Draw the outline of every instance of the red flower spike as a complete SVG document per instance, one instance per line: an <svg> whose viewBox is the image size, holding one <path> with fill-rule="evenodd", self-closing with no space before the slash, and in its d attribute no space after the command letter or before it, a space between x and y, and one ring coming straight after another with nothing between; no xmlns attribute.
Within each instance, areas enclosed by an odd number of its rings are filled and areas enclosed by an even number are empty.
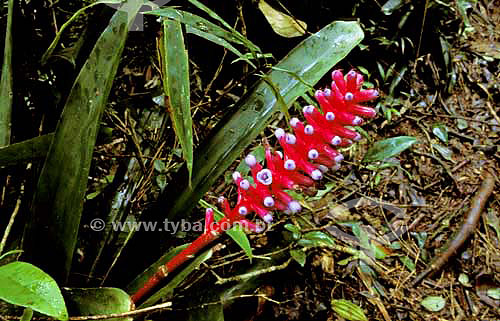
<svg viewBox="0 0 500 321"><path fill-rule="evenodd" d="M267 168L258 163L253 154L244 158L252 173L254 184L251 184L237 172L233 173L233 179L237 187L237 202L233 209L224 197L218 198L225 216L220 222L213 222L213 211L207 208L205 222L205 232L197 239L166 264L158 269L157 273L147 281L143 287L132 296L133 302L137 302L159 283L168 274L187 261L203 248L213 242L225 231L238 224L253 232L262 232L264 227L248 220L249 214L256 213L266 224L273 220L271 209L290 213L298 213L301 209L300 203L292 198L286 191L314 185L314 181L320 179L323 173L330 169L337 170L344 157L334 148L348 146L355 141L361 139L361 135L353 130L343 127L361 125L364 118L373 118L376 114L375 109L358 104L378 97L378 91L373 89L362 89L363 76L352 69L344 76L341 70L334 70L332 74L332 82L330 88L319 90L314 94L322 111L312 106L304 107L304 115L307 121L307 125L295 118L290 122L295 134L287 134L281 128L274 132L284 152L274 151L265 140L264 143Z"/></svg>
<svg viewBox="0 0 500 321"><path fill-rule="evenodd" d="M209 208L206 209L205 220L205 226L204 231L205 233L211 229L214 222L214 214L213 209Z"/></svg>
<svg viewBox="0 0 500 321"><path fill-rule="evenodd" d="M344 76L341 70L336 70L332 72L332 79L333 81L342 93L345 93L346 91L346 83L344 77Z"/></svg>
<svg viewBox="0 0 500 321"><path fill-rule="evenodd" d="M263 227L248 220L244 219L243 219L239 221L239 224L246 229L256 233L260 233L264 231L264 229Z"/></svg>

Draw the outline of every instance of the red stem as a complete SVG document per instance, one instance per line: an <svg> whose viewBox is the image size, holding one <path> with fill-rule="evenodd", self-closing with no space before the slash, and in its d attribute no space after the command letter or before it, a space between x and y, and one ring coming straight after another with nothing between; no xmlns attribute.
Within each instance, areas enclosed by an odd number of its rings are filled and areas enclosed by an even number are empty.
<svg viewBox="0 0 500 321"><path fill-rule="evenodd" d="M162 281L165 277L187 261L195 256L198 252L217 239L221 235L232 227L238 220L233 219L225 217L207 229L207 231L200 236L185 249L165 264L160 266L157 271L144 285L144 286L134 293L131 298L134 303L136 303L146 295Z"/></svg>

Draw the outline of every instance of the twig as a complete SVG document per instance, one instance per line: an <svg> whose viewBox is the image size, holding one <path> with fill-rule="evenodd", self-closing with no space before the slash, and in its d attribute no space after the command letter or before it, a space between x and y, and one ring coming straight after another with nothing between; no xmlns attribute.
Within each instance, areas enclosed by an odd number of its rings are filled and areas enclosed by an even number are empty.
<svg viewBox="0 0 500 321"><path fill-rule="evenodd" d="M123 318L136 315L168 309L171 309L172 302L166 302L160 304L145 308L127 312L111 314L99 315L81 316L69 317L69 320L83 321L90 320L99 320L115 318ZM6 315L0 316L2 319L9 320L14 320L21 318L17 316L13 316ZM56 320L50 317L35 317L31 320Z"/></svg>
<svg viewBox="0 0 500 321"><path fill-rule="evenodd" d="M19 211L19 210L24 192L24 182L23 182L20 187L20 193L15 206L8 223L6 227L2 238L0 242L0 253L1 255L5 246L12 227L15 221L15 219ZM31 163L29 163L26 168L28 171L31 167Z"/></svg>
<svg viewBox="0 0 500 321"><path fill-rule="evenodd" d="M419 284L426 276L430 276L439 271L456 252L465 242L474 231L476 227L487 200L493 191L495 184L495 179L493 175L486 171L486 175L479 190L475 195L471 202L471 206L466 218L460 230L454 239L450 243L446 251L436 258L430 266L416 277L416 279L412 282L412 286Z"/></svg>
<svg viewBox="0 0 500 321"><path fill-rule="evenodd" d="M492 115L499 125L500 125L500 117L497 115L490 102L487 102L486 105L488 109Z"/></svg>
<svg viewBox="0 0 500 321"><path fill-rule="evenodd" d="M227 278L216 277L219 279L216 282L216 284L224 284L230 282L236 281L238 282L249 279L249 278L264 274L269 273L287 268L290 263L292 259L290 258L282 264L281 265L273 266L259 270L246 273Z"/></svg>

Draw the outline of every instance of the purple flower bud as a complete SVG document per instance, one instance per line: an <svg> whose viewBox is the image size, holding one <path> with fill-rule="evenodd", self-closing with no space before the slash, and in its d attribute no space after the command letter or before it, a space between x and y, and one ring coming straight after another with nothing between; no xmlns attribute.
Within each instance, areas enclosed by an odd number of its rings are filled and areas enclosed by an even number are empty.
<svg viewBox="0 0 500 321"><path fill-rule="evenodd" d="M275 203L273 197L269 196L268 196L264 198L263 202L264 206L269 207L273 207Z"/></svg>
<svg viewBox="0 0 500 321"><path fill-rule="evenodd" d="M239 185L242 189L247 190L249 189L250 185L249 181L245 179L243 180L241 180Z"/></svg>
<svg viewBox="0 0 500 321"><path fill-rule="evenodd" d="M265 185L270 185L272 182L272 172L268 169L263 169L257 173L256 177L259 182Z"/></svg>
<svg viewBox="0 0 500 321"><path fill-rule="evenodd" d="M257 162L257 161L254 155L250 154L245 157L245 163L251 168L255 166Z"/></svg>
<svg viewBox="0 0 500 321"><path fill-rule="evenodd" d="M267 214L265 215L261 218L265 221L263 222L270 223L273 221L273 218L271 214Z"/></svg>
<svg viewBox="0 0 500 321"><path fill-rule="evenodd" d="M276 128L275 135L278 139L280 139L285 136L285 132L282 128L278 128L277 130Z"/></svg>
<svg viewBox="0 0 500 321"><path fill-rule="evenodd" d="M290 159L288 159L284 164L284 168L287 170L294 170L296 169L296 165L294 160Z"/></svg>
<svg viewBox="0 0 500 321"><path fill-rule="evenodd" d="M309 150L308 154L308 158L313 160L318 158L319 156L319 154L317 150L316 149L313 149Z"/></svg>
<svg viewBox="0 0 500 321"><path fill-rule="evenodd" d="M238 213L243 216L244 216L248 214L248 211L246 207L245 206L241 206L240 208L239 206Z"/></svg>
<svg viewBox="0 0 500 321"><path fill-rule="evenodd" d="M342 140L341 139L339 136L334 136L331 141L331 145L334 145L335 146L341 143Z"/></svg>
<svg viewBox="0 0 500 321"><path fill-rule="evenodd" d="M296 213L300 212L301 208L301 206L299 202L295 201L291 201L288 205L288 209L292 212L290 213Z"/></svg>
<svg viewBox="0 0 500 321"><path fill-rule="evenodd" d="M352 101L354 99L354 95L350 92L347 92L344 97L346 101Z"/></svg>
<svg viewBox="0 0 500 321"><path fill-rule="evenodd" d="M233 172L232 176L234 181L237 181L240 177L241 179L241 174L239 172L235 171L236 172Z"/></svg>
<svg viewBox="0 0 500 321"><path fill-rule="evenodd" d="M311 125L306 125L304 128L304 133L308 135L313 135L314 133L314 127Z"/></svg>
<svg viewBox="0 0 500 321"><path fill-rule="evenodd" d="M352 122L353 125L361 125L363 123L363 119L361 117L357 116L355 116Z"/></svg>
<svg viewBox="0 0 500 321"><path fill-rule="evenodd" d="M292 134L287 134L286 137L286 142L289 144L295 144L296 142L296 137Z"/></svg>
<svg viewBox="0 0 500 321"><path fill-rule="evenodd" d="M310 105L303 108L303 113L306 114L312 114L314 111L315 107Z"/></svg>
<svg viewBox="0 0 500 321"><path fill-rule="evenodd" d="M323 176L321 171L319 170L314 170L311 174L311 178L314 180L320 180Z"/></svg>

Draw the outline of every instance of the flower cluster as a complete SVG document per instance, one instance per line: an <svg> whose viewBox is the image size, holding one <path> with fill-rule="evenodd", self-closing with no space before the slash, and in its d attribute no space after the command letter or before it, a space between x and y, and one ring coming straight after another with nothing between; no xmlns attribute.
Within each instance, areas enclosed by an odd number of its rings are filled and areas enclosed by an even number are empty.
<svg viewBox="0 0 500 321"><path fill-rule="evenodd" d="M224 197L218 198L226 217L233 221L240 221L251 230L260 232L260 227L243 218L250 213L256 213L266 224L273 220L272 211L276 210L288 213L295 213L301 211L301 205L289 195L286 191L314 185L314 181L320 180L325 172L330 169L337 170L344 156L335 148L348 146L361 139L361 135L347 126L360 126L363 122L363 118L372 118L377 114L373 108L363 106L359 104L379 97L376 89L362 89L363 81L363 76L354 70L349 71L345 76L340 70L334 70L332 74L331 88L316 91L315 97L319 103L321 110L313 106L307 106L302 109L307 125L296 118L291 118L290 123L294 133L286 133L284 129L279 128L275 131L275 135L284 152L274 151L269 145L265 146L267 169L258 163L255 157L250 154L245 159L246 164L250 167L254 184L252 184L238 172L233 172L233 179L238 189L238 197L235 207L231 208L228 201ZM208 210L207 215L207 221L213 221L212 214Z"/></svg>
<svg viewBox="0 0 500 321"><path fill-rule="evenodd" d="M161 280L196 254L200 250L214 241L233 226L239 224L252 231L261 232L263 228L246 218L252 213L256 213L266 224L273 220L272 211L276 210L294 214L302 209L300 203L292 198L286 191L310 187L320 180L326 171L338 169L344 156L335 148L348 146L361 138L359 134L346 126L357 126L362 124L364 118L375 117L375 110L358 104L378 97L378 91L370 89L366 90L362 89L363 77L354 70L349 71L345 77L339 69L332 73L331 89L319 90L314 94L322 110L307 105L303 110L307 125L296 118L291 119L290 123L294 133L286 133L281 127L274 132L283 151L275 151L266 143L265 149L267 169L258 163L253 155L246 156L245 161L251 169L254 184L244 178L237 172L233 173L233 179L237 186L238 199L233 209L224 197L218 198L226 217L215 223L213 209L206 209L205 232L182 251L165 264L159 267L157 271L132 297L133 302L138 302L154 288Z"/></svg>

